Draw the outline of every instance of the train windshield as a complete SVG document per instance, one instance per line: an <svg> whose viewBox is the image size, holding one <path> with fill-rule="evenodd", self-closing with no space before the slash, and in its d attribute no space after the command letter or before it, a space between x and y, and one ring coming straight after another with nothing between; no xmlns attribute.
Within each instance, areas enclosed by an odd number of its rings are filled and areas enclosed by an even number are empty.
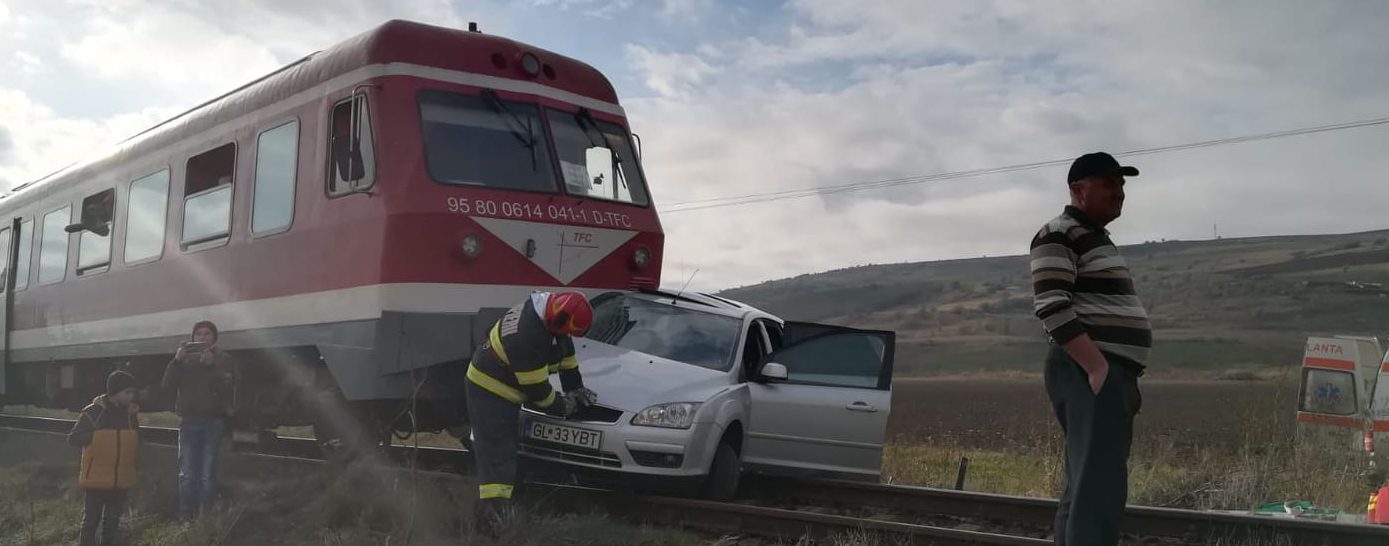
<svg viewBox="0 0 1389 546"><path fill-rule="evenodd" d="M594 119L587 111L570 112L548 109L546 113L555 139L555 146L566 191L572 195L644 205L648 202L643 178L628 132L618 125Z"/></svg>
<svg viewBox="0 0 1389 546"><path fill-rule="evenodd" d="M447 184L476 186L533 191L554 192L558 190L538 106L501 100L489 92L482 95L470 95L427 89L420 94L420 110L428 171L436 181Z"/></svg>
<svg viewBox="0 0 1389 546"><path fill-rule="evenodd" d="M474 95L427 89L420 93L420 110L427 167L430 175L437 181L445 184L557 193L562 189L571 195L645 206L650 201L630 134L621 125L596 119L585 110L574 112L546 108L545 113L554 142L552 149L537 105L503 100L490 91Z"/></svg>

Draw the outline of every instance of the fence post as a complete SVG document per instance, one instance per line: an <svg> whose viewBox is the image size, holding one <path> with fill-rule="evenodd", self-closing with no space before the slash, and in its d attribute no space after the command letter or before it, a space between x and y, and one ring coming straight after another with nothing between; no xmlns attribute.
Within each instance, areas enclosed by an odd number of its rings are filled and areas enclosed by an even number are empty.
<svg viewBox="0 0 1389 546"><path fill-rule="evenodd" d="M963 490L966 478L969 463L969 459L963 455L960 459L957 473L957 477L954 489L957 490Z"/></svg>

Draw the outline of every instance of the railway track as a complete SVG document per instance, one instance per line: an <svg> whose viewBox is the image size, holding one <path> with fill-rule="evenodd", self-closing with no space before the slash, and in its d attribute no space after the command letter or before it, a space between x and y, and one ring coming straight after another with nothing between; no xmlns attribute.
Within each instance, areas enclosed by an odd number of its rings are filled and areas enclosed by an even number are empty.
<svg viewBox="0 0 1389 546"><path fill-rule="evenodd" d="M880 534L908 544L1050 545L1043 537L1057 506L1054 500L905 486L831 480L756 477L747 482L748 503L727 503L639 495L571 485L540 483L526 487L527 494L558 510L585 511L600 508L611 515L640 522L676 524L709 532L743 534L781 539L818 538L849 532ZM1352 546L1389 544L1389 527L1384 527L1226 513L1129 506L1125 520L1126 543L1207 544L1218 538L1235 544L1277 540L1300 545ZM436 479L467 481L462 475L472 467L466 452L459 449L393 447L383 453L395 465L409 464ZM281 438L239 448L248 456L266 455L302 459L321 459L317 443L309 439ZM0 430L64 434L73 426L71 420L0 415ZM150 444L176 446L177 430L142 426L141 435Z"/></svg>

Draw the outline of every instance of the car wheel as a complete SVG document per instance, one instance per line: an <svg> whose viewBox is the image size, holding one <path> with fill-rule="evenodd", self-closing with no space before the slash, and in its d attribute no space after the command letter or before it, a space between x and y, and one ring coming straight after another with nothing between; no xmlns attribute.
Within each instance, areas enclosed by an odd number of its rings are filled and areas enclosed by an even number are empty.
<svg viewBox="0 0 1389 546"><path fill-rule="evenodd" d="M717 449L703 488L703 496L709 500L725 501L732 500L737 494L741 476L741 462L739 454L728 442L721 441Z"/></svg>

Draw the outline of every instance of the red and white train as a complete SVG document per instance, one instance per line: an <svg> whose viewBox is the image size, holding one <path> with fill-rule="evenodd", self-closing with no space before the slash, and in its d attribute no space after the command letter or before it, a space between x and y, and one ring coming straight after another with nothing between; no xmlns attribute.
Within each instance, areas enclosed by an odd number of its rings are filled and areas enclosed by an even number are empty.
<svg viewBox="0 0 1389 546"><path fill-rule="evenodd" d="M393 20L184 113L121 144L114 152L21 187L0 199L0 256L8 256L0 403L78 408L100 391L109 370L126 366L142 384L155 384L176 345L198 320L213 320L222 330L220 345L242 362L236 402L239 428L314 424L321 437L333 436L319 401L399 430L438 430L463 423L463 366L493 318L533 290L564 287L590 292L658 286L664 237L628 124L611 83L597 69L576 60L501 37ZM170 406L167 396L155 393L145 405L156 410Z"/></svg>

